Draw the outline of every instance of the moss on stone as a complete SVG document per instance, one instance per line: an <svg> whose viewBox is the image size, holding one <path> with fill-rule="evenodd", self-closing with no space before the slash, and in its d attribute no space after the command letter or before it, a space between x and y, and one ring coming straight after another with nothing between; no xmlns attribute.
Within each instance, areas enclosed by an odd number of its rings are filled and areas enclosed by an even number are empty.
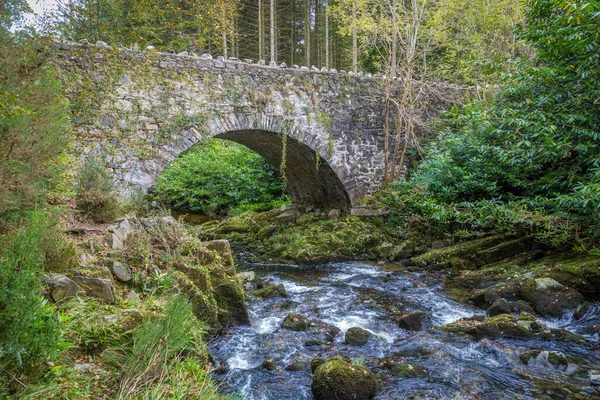
<svg viewBox="0 0 600 400"><path fill-rule="evenodd" d="M351 364L341 359L332 359L319 366L314 373L311 388L315 400L365 400L372 399L377 393L376 377L372 372L363 366Z"/></svg>

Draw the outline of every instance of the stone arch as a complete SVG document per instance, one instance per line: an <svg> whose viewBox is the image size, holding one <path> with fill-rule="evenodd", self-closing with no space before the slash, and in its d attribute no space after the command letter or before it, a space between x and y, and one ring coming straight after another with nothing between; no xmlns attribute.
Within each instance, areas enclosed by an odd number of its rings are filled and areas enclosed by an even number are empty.
<svg viewBox="0 0 600 400"><path fill-rule="evenodd" d="M248 114L228 114L207 120L202 126L188 126L175 135L170 142L163 144L161 152L164 156L138 163L124 178L129 186L140 186L147 191L167 165L182 153L190 149L200 141L211 138L230 140L246 146L260 155L276 170L280 169L283 151L283 138L285 138L286 151L285 168L284 172L290 194L295 204L312 204L320 208L333 208L348 212L352 205L351 199L339 175L339 168L329 163L324 153L329 146L328 142L306 128L299 127L293 120L275 116Z"/></svg>

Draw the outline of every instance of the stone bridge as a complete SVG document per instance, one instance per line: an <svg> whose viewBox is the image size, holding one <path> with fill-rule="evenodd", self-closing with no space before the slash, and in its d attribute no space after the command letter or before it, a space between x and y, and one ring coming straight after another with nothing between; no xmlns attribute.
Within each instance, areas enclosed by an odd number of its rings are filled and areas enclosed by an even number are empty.
<svg viewBox="0 0 600 400"><path fill-rule="evenodd" d="M383 126L385 82L381 77L302 67L271 66L244 60L216 58L185 53L175 54L144 50L113 48L101 42L95 44L81 43L59 43L55 63L70 99L75 136L74 155L80 158L90 152L103 155L112 169L116 186L123 197L137 187L147 191L158 176L172 160L206 138L217 138L235 141L257 152L285 176L293 200L298 203L312 203L320 207L335 208L346 211L380 188L383 176ZM424 111L418 115L421 122L463 99L463 90L456 86L418 84L418 95ZM399 81L393 81L393 90L399 90Z"/></svg>

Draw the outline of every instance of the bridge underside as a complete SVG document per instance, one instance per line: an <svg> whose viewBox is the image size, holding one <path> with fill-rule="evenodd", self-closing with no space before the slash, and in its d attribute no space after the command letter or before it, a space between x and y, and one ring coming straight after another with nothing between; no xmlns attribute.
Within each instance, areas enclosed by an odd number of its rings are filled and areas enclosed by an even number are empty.
<svg viewBox="0 0 600 400"><path fill-rule="evenodd" d="M320 208L334 208L343 211L348 211L351 207L351 201L342 183L335 172L325 160L318 160L315 151L308 146L286 135L285 165L284 174L288 184L288 188L293 201L298 204L312 204ZM245 130L241 131L231 131L217 135L215 138L230 140L246 146L262 156L275 170L279 171L283 152L283 142L281 136L271 132L259 130Z"/></svg>

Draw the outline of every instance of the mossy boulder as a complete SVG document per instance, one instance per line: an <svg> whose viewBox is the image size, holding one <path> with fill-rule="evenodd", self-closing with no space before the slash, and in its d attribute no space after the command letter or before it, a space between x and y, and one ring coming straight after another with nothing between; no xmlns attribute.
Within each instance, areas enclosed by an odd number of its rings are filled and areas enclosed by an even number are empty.
<svg viewBox="0 0 600 400"><path fill-rule="evenodd" d="M483 308L488 308L495 302L502 298L508 300L517 300L520 298L521 288L521 284L518 282L503 282L487 288L483 289L474 290L471 294L469 298L470 301L477 306Z"/></svg>
<svg viewBox="0 0 600 400"><path fill-rule="evenodd" d="M390 357L379 360L379 365L384 368L388 370L391 374L397 377L408 378L425 378L428 374L428 370L424 367L415 363L412 363L402 359L398 360L391 357Z"/></svg>
<svg viewBox="0 0 600 400"><path fill-rule="evenodd" d="M487 313L486 311L487 316L491 317L496 316L502 314L509 314L511 313L513 308L511 304L505 299L502 298L497 300L488 308Z"/></svg>
<svg viewBox="0 0 600 400"><path fill-rule="evenodd" d="M372 334L368 331L359 327L352 327L347 330L345 336L345 343L351 345L357 346L361 346L366 345L368 341Z"/></svg>
<svg viewBox="0 0 600 400"><path fill-rule="evenodd" d="M406 330L417 331L423 329L423 324L427 321L428 317L427 313L423 311L419 311L412 313L403 315L397 318L397 323L399 327Z"/></svg>
<svg viewBox="0 0 600 400"><path fill-rule="evenodd" d="M260 298L272 298L281 297L288 298L289 296L283 284L266 284L261 289L257 289L252 292L253 296Z"/></svg>
<svg viewBox="0 0 600 400"><path fill-rule="evenodd" d="M520 358L522 362L531 366L541 366L555 368L553 369L566 370L568 367L569 363L566 357L563 353L556 351L550 351L533 349L522 352L520 355Z"/></svg>
<svg viewBox="0 0 600 400"><path fill-rule="evenodd" d="M583 302L583 297L580 293L573 289L563 285L551 278L539 278L532 279L522 285L521 290L522 297L529 302L538 313L542 315L560 316L567 309L575 308Z"/></svg>
<svg viewBox="0 0 600 400"><path fill-rule="evenodd" d="M506 314L502 314L489 318L479 316L464 318L449 324L439 327L439 330L456 333L460 335L467 335L479 339L486 337L491 338L499 337L520 338L528 338L536 336L535 329L530 326L538 322L534 318L532 322L528 317L518 319L512 315ZM541 326L545 326L540 322Z"/></svg>
<svg viewBox="0 0 600 400"><path fill-rule="evenodd" d="M302 315L294 313L290 313L284 320L281 327L294 331L306 331L310 326L310 321Z"/></svg>
<svg viewBox="0 0 600 400"><path fill-rule="evenodd" d="M529 314L522 312L519 318L509 314L501 314L493 317L487 318L483 316L479 316L464 318L449 324L436 328L438 330L449 332L478 339L503 337L508 338L530 338L537 337L543 339L552 339L567 342L580 342L586 340L579 335L563 329L550 329L541 321Z"/></svg>
<svg viewBox="0 0 600 400"><path fill-rule="evenodd" d="M300 361L296 361L286 366L285 370L290 371L300 371L306 368L306 363Z"/></svg>
<svg viewBox="0 0 600 400"><path fill-rule="evenodd" d="M322 364L315 370L311 386L312 393L315 400L365 400L372 399L377 393L376 375L368 369L362 366L349 363L341 359L332 359Z"/></svg>

